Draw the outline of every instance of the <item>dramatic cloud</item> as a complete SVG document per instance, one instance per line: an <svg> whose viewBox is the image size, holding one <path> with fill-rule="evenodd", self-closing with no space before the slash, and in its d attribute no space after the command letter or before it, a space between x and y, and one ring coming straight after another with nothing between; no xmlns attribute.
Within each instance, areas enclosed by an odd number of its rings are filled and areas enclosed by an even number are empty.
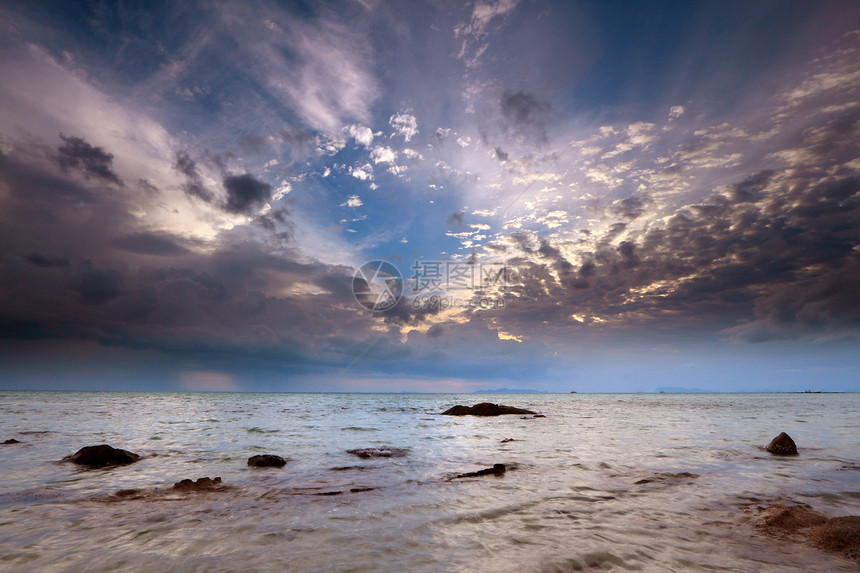
<svg viewBox="0 0 860 573"><path fill-rule="evenodd" d="M791 389L808 381L776 376L787 360L813 369L831 360L839 369L829 388L853 388L860 325L860 32L860 8L849 3L704 6L645 15L649 8L500 0L457 3L347 2L306 5L259 0L252 9L224 2L109 10L86 4L69 11L46 11L22 2L3 9L0 24L0 356L21 359L0 378L54 381L44 366L68 355L98 371L106 356L159 366L163 388L348 390L356 379L370 389L378 378L445 380L466 388L525 378L541 389L568 390L572 379L593 390L653 390L655 380L683 387L682 376L707 376L708 389L750 389L757 376L772 388ZM401 271L405 295L388 312L371 312L357 303L352 291L355 269L370 260L387 260ZM743 379L726 381L703 366L741 355L759 365Z"/></svg>
<svg viewBox="0 0 860 573"><path fill-rule="evenodd" d="M98 147L94 147L79 137L67 137L59 134L64 143L58 149L58 163L65 170L75 169L80 171L87 177L99 179L122 186L122 181L112 169L113 155Z"/></svg>
<svg viewBox="0 0 860 573"><path fill-rule="evenodd" d="M226 211L233 213L250 214L259 208L272 198L272 185L258 180L248 173L240 175L233 175L225 177L223 184L227 194L227 200L225 207Z"/></svg>
<svg viewBox="0 0 860 573"><path fill-rule="evenodd" d="M176 153L174 168L186 176L187 181L182 187L187 195L200 199L208 203L212 202L214 198L214 194L204 186L195 161L184 151L180 151Z"/></svg>

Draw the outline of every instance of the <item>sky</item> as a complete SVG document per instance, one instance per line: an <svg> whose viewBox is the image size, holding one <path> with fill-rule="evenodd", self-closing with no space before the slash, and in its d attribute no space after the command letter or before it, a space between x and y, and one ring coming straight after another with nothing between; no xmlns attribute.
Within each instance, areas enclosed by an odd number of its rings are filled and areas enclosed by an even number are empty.
<svg viewBox="0 0 860 573"><path fill-rule="evenodd" d="M398 2L363 0L320 2L104 2L4 1L0 17L0 389L467 392L500 387L555 392L652 392L670 387L716 391L860 391L860 3L851 1L547 2L525 0Z"/></svg>

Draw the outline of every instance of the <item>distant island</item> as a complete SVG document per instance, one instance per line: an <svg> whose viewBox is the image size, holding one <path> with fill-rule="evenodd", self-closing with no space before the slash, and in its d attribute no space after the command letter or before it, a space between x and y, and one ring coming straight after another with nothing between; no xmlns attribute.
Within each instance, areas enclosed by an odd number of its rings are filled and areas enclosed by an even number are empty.
<svg viewBox="0 0 860 573"><path fill-rule="evenodd" d="M548 393L545 391L540 391L532 389L519 389L501 388L496 389L480 389L473 392L479 394L486 394L509 393Z"/></svg>

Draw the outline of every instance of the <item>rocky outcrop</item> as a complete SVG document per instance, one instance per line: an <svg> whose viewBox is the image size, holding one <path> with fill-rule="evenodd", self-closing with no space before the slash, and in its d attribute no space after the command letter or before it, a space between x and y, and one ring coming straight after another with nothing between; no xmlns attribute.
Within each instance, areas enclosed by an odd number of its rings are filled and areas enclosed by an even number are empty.
<svg viewBox="0 0 860 573"><path fill-rule="evenodd" d="M795 505L789 506L782 504L775 504L761 510L754 522L757 528L772 535L778 535L793 534L810 527L823 524L828 520L826 516L813 510L809 507L804 505Z"/></svg>
<svg viewBox="0 0 860 573"><path fill-rule="evenodd" d="M480 403L470 407L462 405L457 405L443 412L442 415L461 416L467 415L480 416L496 416L508 414L519 414L517 415L528 414L532 415L537 414L530 410L503 405L499 405L490 403Z"/></svg>
<svg viewBox="0 0 860 573"><path fill-rule="evenodd" d="M506 473L506 465L499 463L493 465L493 467L457 475L449 479L455 479L486 476L491 475L500 476Z"/></svg>
<svg viewBox="0 0 860 573"><path fill-rule="evenodd" d="M17 444L21 443L21 442L13 438L9 439L8 439L3 442L4 445L8 445Z"/></svg>
<svg viewBox="0 0 860 573"><path fill-rule="evenodd" d="M114 448L109 445L103 444L101 445L83 447L74 454L63 459L69 462L90 467L100 467L131 464L141 459L142 457L126 450Z"/></svg>
<svg viewBox="0 0 860 573"><path fill-rule="evenodd" d="M279 456L270 454L264 454L260 455L255 455L248 458L247 465L253 467L282 467L287 463L285 459Z"/></svg>
<svg viewBox="0 0 860 573"><path fill-rule="evenodd" d="M797 455L798 453L796 445L790 436L784 432L782 432L771 441L765 448L768 452L774 455Z"/></svg>
<svg viewBox="0 0 860 573"><path fill-rule="evenodd" d="M347 450L347 453L351 454L363 459L380 458L402 457L407 455L408 451L404 449L386 446L375 448L370 448Z"/></svg>
<svg viewBox="0 0 860 573"><path fill-rule="evenodd" d="M759 513L753 520L754 525L761 531L775 537L790 540L802 535L809 544L824 550L839 552L852 559L860 559L860 516L848 516L831 518L804 505L786 505L777 503L770 506L757 508Z"/></svg>
<svg viewBox="0 0 860 573"><path fill-rule="evenodd" d="M173 489L175 491L210 491L222 489L222 480L219 476L212 479L208 477L202 477L195 481L190 479L184 479L174 484Z"/></svg>
<svg viewBox="0 0 860 573"><path fill-rule="evenodd" d="M808 538L812 544L822 549L840 552L850 558L860 560L860 516L845 516L830 519L824 523L810 530Z"/></svg>

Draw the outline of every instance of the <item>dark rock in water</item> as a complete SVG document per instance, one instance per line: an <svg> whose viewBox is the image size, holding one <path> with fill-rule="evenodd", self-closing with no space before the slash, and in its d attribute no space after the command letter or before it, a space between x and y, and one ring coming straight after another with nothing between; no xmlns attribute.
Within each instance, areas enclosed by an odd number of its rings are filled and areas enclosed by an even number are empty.
<svg viewBox="0 0 860 573"><path fill-rule="evenodd" d="M320 496L333 496L340 495L344 492L336 490L334 491L330 491L314 493L313 495Z"/></svg>
<svg viewBox="0 0 860 573"><path fill-rule="evenodd" d="M767 445L765 449L770 453L776 455L797 455L798 453L795 443L789 435L784 432L782 432Z"/></svg>
<svg viewBox="0 0 860 573"><path fill-rule="evenodd" d="M486 416L497 416L507 414L536 414L535 412L525 409L508 406L489 403L480 403L470 407L461 405L457 405L443 412L442 415L463 416L463 415Z"/></svg>
<svg viewBox="0 0 860 573"><path fill-rule="evenodd" d="M15 439L8 439L3 442L4 445L18 444L21 443L21 442Z"/></svg>
<svg viewBox="0 0 860 573"><path fill-rule="evenodd" d="M208 477L203 477L195 481L190 479L184 479L174 484L173 489L175 491L208 491L220 489L222 480L219 476L212 479Z"/></svg>
<svg viewBox="0 0 860 573"><path fill-rule="evenodd" d="M247 465L254 467L282 467L286 464L286 460L280 456L269 454L265 454L261 455L255 455L248 458Z"/></svg>
<svg viewBox="0 0 860 573"><path fill-rule="evenodd" d="M113 494L113 498L119 500L128 500L141 499L145 497L145 490L141 489L123 489L119 490Z"/></svg>
<svg viewBox="0 0 860 573"><path fill-rule="evenodd" d="M378 448L370 448L347 450L347 453L351 454L363 459L378 458L402 457L407 455L407 450L388 446L383 446Z"/></svg>
<svg viewBox="0 0 860 573"><path fill-rule="evenodd" d="M364 466L338 466L340 467L336 467L330 468L330 471L342 471L361 470L365 470L369 469L368 467Z"/></svg>
<svg viewBox="0 0 860 573"><path fill-rule="evenodd" d="M640 479L633 484L640 485L651 483L676 483L687 482L692 479L699 478L698 474L687 472L680 472L676 473L666 472L658 472L646 478Z"/></svg>
<svg viewBox="0 0 860 573"><path fill-rule="evenodd" d="M535 418L545 418L546 416L542 414L536 414L532 417Z"/></svg>
<svg viewBox="0 0 860 573"><path fill-rule="evenodd" d="M350 493L358 493L372 491L378 488L370 487L356 487L358 488L353 488L349 489Z"/></svg>
<svg viewBox="0 0 860 573"><path fill-rule="evenodd" d="M507 443L516 441L520 441L519 440L512 438L506 438L500 441L502 442L499 443Z"/></svg>
<svg viewBox="0 0 860 573"><path fill-rule="evenodd" d="M141 459L141 456L125 450L114 448L108 445L101 445L83 447L71 456L66 457L63 461L68 461L77 464L92 467L101 467L115 465L124 465L133 463Z"/></svg>
<svg viewBox="0 0 860 573"><path fill-rule="evenodd" d="M853 559L860 559L860 516L845 516L830 519L825 523L814 527L809 533L809 539L816 547L832 551L838 551Z"/></svg>
<svg viewBox="0 0 860 573"><path fill-rule="evenodd" d="M499 476L503 475L506 471L506 465L499 463L493 465L493 467L484 469L474 472L470 472L458 475L450 479L456 479L474 477L479 477L489 475L494 475Z"/></svg>

